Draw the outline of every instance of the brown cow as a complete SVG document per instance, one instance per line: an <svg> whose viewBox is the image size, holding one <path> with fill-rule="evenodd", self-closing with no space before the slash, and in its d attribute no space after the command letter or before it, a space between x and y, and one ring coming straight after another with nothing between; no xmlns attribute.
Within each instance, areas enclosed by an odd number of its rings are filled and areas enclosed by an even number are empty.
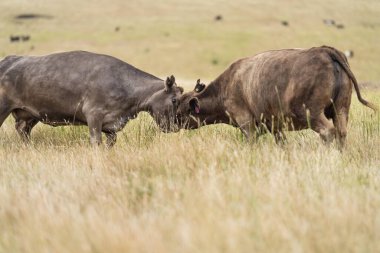
<svg viewBox="0 0 380 253"><path fill-rule="evenodd" d="M267 51L251 57L241 59L235 62L209 85L204 87L197 84L198 89L182 95L177 112L178 123L184 128L193 129L205 124L228 123L240 128L248 139L254 139L262 133L269 132L275 135L276 143L284 138L283 130L301 130L309 127L318 133L326 143L330 143L336 135L339 147L343 147L345 141L347 123L353 84L360 102L376 111L376 107L362 98L355 78L343 53L331 47L323 46L306 49L291 49Z"/></svg>

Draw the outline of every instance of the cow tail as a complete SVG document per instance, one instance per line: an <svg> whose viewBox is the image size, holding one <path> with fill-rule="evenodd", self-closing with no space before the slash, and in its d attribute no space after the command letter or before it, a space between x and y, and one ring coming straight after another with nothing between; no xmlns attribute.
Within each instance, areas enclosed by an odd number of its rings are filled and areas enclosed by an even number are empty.
<svg viewBox="0 0 380 253"><path fill-rule="evenodd" d="M357 96L358 100L364 105L370 108L376 112L378 110L377 106L369 102L362 98L357 81L348 64L346 59L342 56L340 52L334 48L326 46L322 47L328 50L327 51L330 57L340 65L344 70L351 80L355 89Z"/></svg>

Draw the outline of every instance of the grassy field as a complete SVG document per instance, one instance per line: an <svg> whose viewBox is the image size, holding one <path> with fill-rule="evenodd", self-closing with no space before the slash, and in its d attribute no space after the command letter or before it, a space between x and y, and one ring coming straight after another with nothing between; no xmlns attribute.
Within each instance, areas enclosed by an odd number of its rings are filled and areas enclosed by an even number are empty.
<svg viewBox="0 0 380 253"><path fill-rule="evenodd" d="M149 72L163 77L173 73L185 80L198 78L213 79L233 61L239 58L272 49L320 46L324 44L334 46L341 50L354 50L355 56L350 62L359 81L380 81L380 74L378 60L380 53L380 16L380 2L376 0L354 1L356 0L312 1L303 0L265 1L240 0L231 2L227 0L210 1L196 0L177 1L173 0L158 1L148 0L85 0L81 1L65 0L56 1L36 0L0 0L0 6L2 13L0 27L0 56L12 54L47 54L52 52L81 49L114 55ZM52 19L15 20L14 16L25 13L33 13L51 15ZM8 43L11 34L31 34L31 41L24 43ZM346 28L340 29L323 25L323 19L333 19L339 24L343 24ZM222 15L223 20L219 22L214 21L215 15ZM282 26L280 21L288 21L289 27ZM117 26L120 30L115 32Z"/></svg>
<svg viewBox="0 0 380 253"><path fill-rule="evenodd" d="M50 127L39 124L32 133L32 143L27 146L22 144L14 129L14 121L10 117L0 129L0 252L208 252L380 252L380 115L363 106L353 96L346 149L341 154L335 146L325 147L316 134L309 130L289 133L287 145L277 146L270 135L263 136L256 144L248 144L237 129L224 125L207 126L198 130L167 134L161 133L150 117L144 113L128 124L118 136L118 142L112 150L90 148L86 127ZM157 1L149 0L142 1L102 0L85 1L1 0L0 5L0 57L11 54L46 54L57 51L81 49L114 55L147 71L162 77L174 73L189 91L198 77L210 80L215 77L235 59L269 49L316 46L326 44L356 52L349 63L360 82L379 83L380 29L380 1L273 1ZM51 15L51 19L15 20L14 16L24 13ZM363 97L380 106L380 90L364 90ZM31 40L27 42L9 43L9 35L30 34ZM323 25L322 19L332 18L346 26L341 30ZM214 15L223 15L223 21L214 22ZM282 19L290 22L288 27L281 26Z"/></svg>

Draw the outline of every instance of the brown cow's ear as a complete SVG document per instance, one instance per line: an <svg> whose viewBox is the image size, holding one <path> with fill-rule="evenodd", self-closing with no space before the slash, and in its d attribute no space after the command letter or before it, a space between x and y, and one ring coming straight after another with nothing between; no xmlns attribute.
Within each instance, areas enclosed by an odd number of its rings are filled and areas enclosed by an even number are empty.
<svg viewBox="0 0 380 253"><path fill-rule="evenodd" d="M175 83L175 78L172 74L169 78L168 76L165 82L165 91L169 91Z"/></svg>
<svg viewBox="0 0 380 253"><path fill-rule="evenodd" d="M190 99L189 102L190 111L193 113L198 114L200 113L200 109L199 100L195 97L194 97Z"/></svg>
<svg viewBox="0 0 380 253"><path fill-rule="evenodd" d="M206 85L202 83L200 83L200 79L198 79L196 85L194 89L194 91L198 93L202 91L205 87Z"/></svg>

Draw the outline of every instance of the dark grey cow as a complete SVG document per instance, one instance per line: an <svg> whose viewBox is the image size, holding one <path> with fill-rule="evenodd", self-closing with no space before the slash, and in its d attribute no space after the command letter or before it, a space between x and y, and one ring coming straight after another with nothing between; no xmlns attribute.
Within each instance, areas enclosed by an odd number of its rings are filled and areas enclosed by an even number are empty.
<svg viewBox="0 0 380 253"><path fill-rule="evenodd" d="M101 144L101 132L106 133L108 146L112 146L116 141L116 132L122 129L129 120L136 117L139 112L146 111L150 113L163 131L169 131L178 99L183 91L182 87L177 87L174 76L169 77L164 81L150 74L144 72L120 60L110 56L81 51L58 53L45 56L9 56L0 61L0 127L11 112L15 118L17 130L24 140L28 140L32 129L39 121L54 126L69 125L89 125L91 144Z"/></svg>

